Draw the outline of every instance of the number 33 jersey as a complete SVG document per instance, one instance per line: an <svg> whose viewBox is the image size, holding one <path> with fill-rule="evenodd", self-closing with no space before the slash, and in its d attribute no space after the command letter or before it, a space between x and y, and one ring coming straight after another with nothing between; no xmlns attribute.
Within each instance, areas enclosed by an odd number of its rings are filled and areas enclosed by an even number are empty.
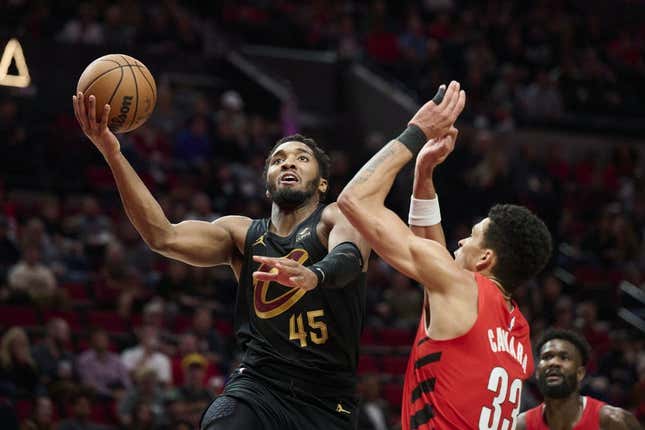
<svg viewBox="0 0 645 430"><path fill-rule="evenodd" d="M515 303L510 311L502 293L492 281L478 274L474 274L478 289L478 315L475 323L467 333L454 339L437 341L430 339L427 335L425 324L425 306L407 367L404 386L402 409L402 426L403 430L422 429L480 429L507 430L514 429L520 406L522 382L533 373L533 358L531 349L529 325Z"/></svg>
<svg viewBox="0 0 645 430"><path fill-rule="evenodd" d="M289 236L281 237L269 231L270 219L254 220L249 227L245 243L244 261L239 282L235 314L235 325L239 345L243 353L241 366L248 372L263 378L269 383L290 390L298 390L324 397L354 393L356 381L355 374L358 361L358 350L365 309L365 274L363 273L342 288L330 288L318 287L310 291L282 286L276 282L254 281L251 274L256 270L269 271L252 260L253 255L290 258L307 267L327 256L327 249L319 240L316 230L324 208L321 204L310 216L299 224Z"/></svg>

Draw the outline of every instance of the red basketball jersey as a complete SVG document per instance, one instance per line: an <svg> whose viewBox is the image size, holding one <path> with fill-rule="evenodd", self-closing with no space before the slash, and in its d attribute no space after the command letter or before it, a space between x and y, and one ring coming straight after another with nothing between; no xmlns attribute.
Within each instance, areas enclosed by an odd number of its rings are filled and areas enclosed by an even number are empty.
<svg viewBox="0 0 645 430"><path fill-rule="evenodd" d="M583 412L581 418L571 430L600 430L600 410L606 403L590 397L586 396L583 399ZM543 418L544 402L536 407L527 411L525 416L526 418L526 430L550 430Z"/></svg>
<svg viewBox="0 0 645 430"><path fill-rule="evenodd" d="M408 364L404 384L402 411L402 430L417 429L501 429L514 429L516 417L519 413L522 384L533 372L533 358L531 349L529 325L514 302L511 312L502 293L492 281L476 273L475 278L478 288L478 316L472 328L465 334L454 339L438 341L428 338L425 323L425 306Z"/></svg>

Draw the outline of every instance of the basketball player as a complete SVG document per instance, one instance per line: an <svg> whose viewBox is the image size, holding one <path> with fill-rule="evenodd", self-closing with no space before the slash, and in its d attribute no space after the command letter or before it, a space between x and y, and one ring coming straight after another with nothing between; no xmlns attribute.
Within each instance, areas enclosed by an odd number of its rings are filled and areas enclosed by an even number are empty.
<svg viewBox="0 0 645 430"><path fill-rule="evenodd" d="M210 430L283 429L351 429L356 419L355 390L359 340L365 309L365 271L369 250L364 241L333 203L327 206L320 204L327 190L330 165L329 156L311 139L298 135L281 138L270 152L265 165L267 192L273 203L270 218L254 220L241 216L225 216L212 222L190 221L171 224L152 195L120 151L119 141L107 127L108 105L99 123L94 116L96 100L91 95L87 101L81 93L73 97L75 114L83 130L105 158L114 176L127 215L148 245L162 255L196 266L230 265L239 282L235 313L235 328L243 356L240 365L228 382L222 395L212 403L202 417L201 428Z"/></svg>
<svg viewBox="0 0 645 430"><path fill-rule="evenodd" d="M536 346L538 357L536 375L539 388L544 397L544 403L521 414L518 419L518 430L529 430L568 429L577 430L612 429L636 430L641 427L633 415L621 408L613 407L591 397L580 395L580 385L585 375L585 369L590 353L590 347L585 339L576 333L568 330L549 330L543 334Z"/></svg>
<svg viewBox="0 0 645 430"><path fill-rule="evenodd" d="M437 97L420 108L401 135L384 146L355 176L340 195L338 203L341 210L380 256L400 272L420 283L424 287L425 298L419 326L406 372L402 408L402 429L513 429L519 410L522 382L532 374L533 367L528 324L511 297L514 288L540 271L547 262L551 248L551 237L543 222L525 208L512 205L498 205L492 208L485 219L473 226L471 236L461 240L453 258L443 244L438 203L431 181L432 171L452 150L457 132L453 124L465 106L465 94L456 81L441 89L445 97ZM417 163L417 174L422 173L427 177L417 179L426 194L412 200L409 222L417 230L412 232L397 215L384 206L384 201L398 172L423 149Z"/></svg>

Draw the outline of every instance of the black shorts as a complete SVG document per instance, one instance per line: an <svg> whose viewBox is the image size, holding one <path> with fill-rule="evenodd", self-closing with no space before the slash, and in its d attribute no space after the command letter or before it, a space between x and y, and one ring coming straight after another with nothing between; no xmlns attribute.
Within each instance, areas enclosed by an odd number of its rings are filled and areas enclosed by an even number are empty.
<svg viewBox="0 0 645 430"><path fill-rule="evenodd" d="M202 417L201 430L240 430L254 428L272 430L353 430L357 428L358 420L358 411L355 397L335 398L322 398L315 395L300 395L271 386L257 377L237 371L228 383L222 395L213 401Z"/></svg>

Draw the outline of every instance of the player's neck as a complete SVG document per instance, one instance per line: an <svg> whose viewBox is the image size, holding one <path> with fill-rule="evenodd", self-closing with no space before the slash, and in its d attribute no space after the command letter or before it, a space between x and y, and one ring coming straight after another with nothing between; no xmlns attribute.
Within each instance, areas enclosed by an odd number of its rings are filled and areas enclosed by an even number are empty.
<svg viewBox="0 0 645 430"><path fill-rule="evenodd" d="M545 399L544 417L551 430L568 430L580 420L583 410L583 398L577 393L564 399Z"/></svg>
<svg viewBox="0 0 645 430"><path fill-rule="evenodd" d="M280 236L287 236L292 233L294 228L304 220L317 208L319 203L318 199L311 199L301 206L291 209L282 208L274 203L272 206L270 231Z"/></svg>
<svg viewBox="0 0 645 430"><path fill-rule="evenodd" d="M505 288L499 280L489 271L479 272L484 276L486 276L489 280L495 284L502 294L507 304L508 310L512 311L514 308L511 295Z"/></svg>

